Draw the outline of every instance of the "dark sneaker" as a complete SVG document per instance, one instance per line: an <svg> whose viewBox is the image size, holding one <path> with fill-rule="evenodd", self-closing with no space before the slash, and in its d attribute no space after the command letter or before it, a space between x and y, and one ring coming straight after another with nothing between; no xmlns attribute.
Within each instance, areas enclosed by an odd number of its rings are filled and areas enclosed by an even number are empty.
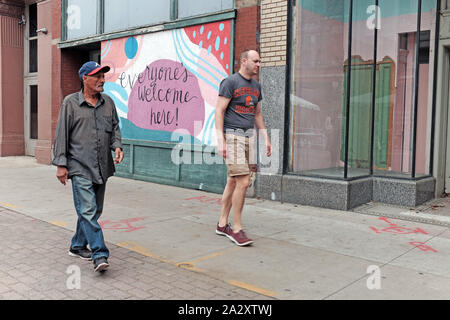
<svg viewBox="0 0 450 320"><path fill-rule="evenodd" d="M70 256L78 257L84 260L90 261L92 260L91 255L92 257L92 253L89 249L85 248L73 248L71 247L68 252Z"/></svg>
<svg viewBox="0 0 450 320"><path fill-rule="evenodd" d="M94 271L96 272L100 272L104 271L109 267L109 263L107 262L107 258L105 257L101 257L94 260Z"/></svg>
<svg viewBox="0 0 450 320"><path fill-rule="evenodd" d="M232 231L230 224L225 225L224 227L220 227L217 223L216 234L224 236L230 237L230 234Z"/></svg>
<svg viewBox="0 0 450 320"><path fill-rule="evenodd" d="M253 243L253 240L248 238L243 230L240 230L240 231L236 233L232 232L230 233L230 237L229 237L236 245L241 246L245 246L249 245Z"/></svg>

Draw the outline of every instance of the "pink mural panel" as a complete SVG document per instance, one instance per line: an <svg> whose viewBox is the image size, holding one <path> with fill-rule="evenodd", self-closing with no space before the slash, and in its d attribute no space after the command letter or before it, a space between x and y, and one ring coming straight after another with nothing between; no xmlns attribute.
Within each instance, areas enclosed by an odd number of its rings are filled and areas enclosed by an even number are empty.
<svg viewBox="0 0 450 320"><path fill-rule="evenodd" d="M205 114L204 105L198 82L195 76L184 67L181 63L166 59L164 60L158 60L150 64L139 76L132 89L129 99L129 106L128 119L139 127L146 129L160 130L173 132L178 128L187 129L189 132L194 133L194 125L197 120L203 124Z"/></svg>

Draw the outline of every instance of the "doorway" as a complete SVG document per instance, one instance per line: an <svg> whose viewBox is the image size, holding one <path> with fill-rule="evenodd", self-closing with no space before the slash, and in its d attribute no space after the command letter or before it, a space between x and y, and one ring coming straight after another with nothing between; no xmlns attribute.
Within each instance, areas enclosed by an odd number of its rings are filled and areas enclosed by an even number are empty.
<svg viewBox="0 0 450 320"><path fill-rule="evenodd" d="M29 4L25 9L25 15L26 27L24 31L24 47L25 51L24 68L25 73L24 76L24 128L25 154L31 156L35 156L35 149L38 136L38 53L38 36L36 31L38 26L37 15L37 3Z"/></svg>
<svg viewBox="0 0 450 320"><path fill-rule="evenodd" d="M25 155L35 156L35 150L36 144L38 137L38 90L37 79L25 81L25 85L24 118L24 123L25 145Z"/></svg>

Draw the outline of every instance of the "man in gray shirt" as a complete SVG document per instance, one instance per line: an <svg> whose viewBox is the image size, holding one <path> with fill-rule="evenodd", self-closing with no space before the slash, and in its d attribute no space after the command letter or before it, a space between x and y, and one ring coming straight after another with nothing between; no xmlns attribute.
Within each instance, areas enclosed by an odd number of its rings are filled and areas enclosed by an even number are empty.
<svg viewBox="0 0 450 320"><path fill-rule="evenodd" d="M113 175L115 170L114 165L120 163L123 159L123 155L118 117L113 100L107 94L102 94L105 81L104 74L111 69L107 66L101 66L95 62L89 61L82 66L78 73L82 86L82 90L67 96L62 103L55 135L53 164L57 167L57 177L60 182L65 185L68 179L72 179L73 198L78 217L77 228L69 250L69 255L79 257L85 260L94 260L94 271L104 271L109 265L108 261L109 253L104 241L103 233L98 221L103 209L105 186L108 178ZM111 151L115 151L115 157L113 161ZM86 248L89 243L90 250Z"/></svg>
<svg viewBox="0 0 450 320"><path fill-rule="evenodd" d="M222 210L216 229L217 234L226 236L239 246L245 246L251 244L252 240L248 238L243 230L241 219L246 191L250 183L250 174L256 170L252 153L254 149L253 144L254 139L253 135L254 127L260 130L265 140L267 157L271 155L272 148L262 116L260 102L262 98L261 91L261 86L253 77L259 73L260 59L258 52L251 50L246 50L241 55L241 64L239 72L234 74L221 82L216 110L215 120L218 139L218 153L225 158L228 171L228 180L222 198ZM233 229L228 223L228 218L231 208L233 208Z"/></svg>

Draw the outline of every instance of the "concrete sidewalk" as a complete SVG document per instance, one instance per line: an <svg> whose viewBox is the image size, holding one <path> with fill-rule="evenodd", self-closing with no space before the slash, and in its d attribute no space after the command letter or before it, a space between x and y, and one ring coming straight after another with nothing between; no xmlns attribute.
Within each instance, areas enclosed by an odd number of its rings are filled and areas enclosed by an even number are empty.
<svg viewBox="0 0 450 320"><path fill-rule="evenodd" d="M214 232L220 210L220 195L139 181L113 177L107 184L104 212L101 221L106 240L113 246L151 259L169 267L220 282L226 286L254 293L249 299L257 299L262 296L280 299L450 299L450 226L443 218L448 209L444 203L436 207L442 214L419 212L405 208L372 204L357 208L354 213L247 198L243 219L247 234L256 241L252 246L240 248L224 237L217 236ZM52 225L65 231L66 239L59 237L61 255L65 256L76 221L70 183L65 187L56 180L56 167L35 164L34 158L24 157L0 158L0 206ZM122 268L120 264L114 264L114 250L112 250L111 271ZM379 267L379 282L376 273L367 273L375 267ZM404 219L419 219L424 223Z"/></svg>

